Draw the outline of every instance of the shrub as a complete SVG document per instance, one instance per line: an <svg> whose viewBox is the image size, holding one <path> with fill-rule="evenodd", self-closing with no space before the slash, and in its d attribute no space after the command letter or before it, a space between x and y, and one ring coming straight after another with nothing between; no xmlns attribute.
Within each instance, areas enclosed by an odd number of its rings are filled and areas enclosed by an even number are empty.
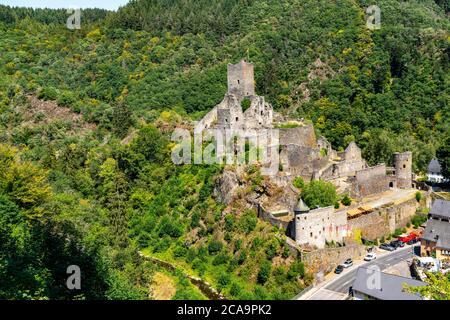
<svg viewBox="0 0 450 320"><path fill-rule="evenodd" d="M191 228L196 228L200 226L200 215L197 211L193 213L191 217Z"/></svg>
<svg viewBox="0 0 450 320"><path fill-rule="evenodd" d="M337 200L336 190L333 184L320 180L312 181L304 187L301 194L302 198L305 202L310 208L325 207L330 206L335 204Z"/></svg>
<svg viewBox="0 0 450 320"><path fill-rule="evenodd" d="M247 258L247 253L246 251L242 251L239 255L238 257L238 261L237 259L239 265L242 265L244 262L245 264L245 262Z"/></svg>
<svg viewBox="0 0 450 320"><path fill-rule="evenodd" d="M294 179L293 184L296 188L301 189L303 189L305 185L304 181L302 177L299 176Z"/></svg>
<svg viewBox="0 0 450 320"><path fill-rule="evenodd" d="M218 279L217 280L220 288L224 288L225 287L230 283L231 279L230 275L228 273L222 272L218 277Z"/></svg>
<svg viewBox="0 0 450 320"><path fill-rule="evenodd" d="M258 219L254 210L247 210L247 211L243 213L239 220L239 229L248 234L254 230L257 224Z"/></svg>
<svg viewBox="0 0 450 320"><path fill-rule="evenodd" d="M222 250L223 246L222 242L221 242L217 240L211 240L209 244L208 245L208 250L209 254L213 255L217 253Z"/></svg>
<svg viewBox="0 0 450 320"><path fill-rule="evenodd" d="M37 96L39 99L48 100L56 100L57 96L58 98L58 93L56 89L52 87L45 87L41 89L40 89L37 95Z"/></svg>
<svg viewBox="0 0 450 320"><path fill-rule="evenodd" d="M282 254L282 257L285 258L285 259L289 257L290 253L288 246L284 246Z"/></svg>
<svg viewBox="0 0 450 320"><path fill-rule="evenodd" d="M352 202L349 196L346 193L342 199L341 203L345 206L350 206Z"/></svg>
<svg viewBox="0 0 450 320"><path fill-rule="evenodd" d="M257 278L258 283L263 284L267 282L270 276L271 272L271 264L269 261L265 260L261 265L260 269L258 273Z"/></svg>
<svg viewBox="0 0 450 320"><path fill-rule="evenodd" d="M411 222L415 227L416 228L420 227L419 226L427 221L428 217L426 214L416 213L411 220Z"/></svg>
<svg viewBox="0 0 450 320"><path fill-rule="evenodd" d="M186 248L181 246L177 246L173 251L173 256L176 258L178 258L186 256L187 252L187 250Z"/></svg>
<svg viewBox="0 0 450 320"><path fill-rule="evenodd" d="M230 290L230 294L235 297L239 296L240 292L241 294L242 289L240 285L238 283L234 282L231 285Z"/></svg>
<svg viewBox="0 0 450 320"><path fill-rule="evenodd" d="M213 265L216 266L228 263L229 259L229 256L224 252L222 252L215 257L212 262Z"/></svg>
<svg viewBox="0 0 450 320"><path fill-rule="evenodd" d="M162 218L159 228L159 236L162 237L165 235L167 235L173 238L179 238L182 234L182 232L181 225L175 221L172 220L168 217L166 216Z"/></svg>
<svg viewBox="0 0 450 320"><path fill-rule="evenodd" d="M277 240L275 239L273 240L272 240L266 250L267 258L271 260L272 259L276 256L279 246L279 244Z"/></svg>
<svg viewBox="0 0 450 320"><path fill-rule="evenodd" d="M293 263L292 263L287 274L289 279L294 279L298 277L299 277L303 278L305 274L305 270L304 265L301 261L297 261Z"/></svg>
<svg viewBox="0 0 450 320"><path fill-rule="evenodd" d="M418 203L419 202L420 202L422 198L422 193L419 191L417 191L415 195L415 197Z"/></svg>
<svg viewBox="0 0 450 320"><path fill-rule="evenodd" d="M242 111L244 112L251 106L251 102L250 99L246 98L244 99L243 99L241 103Z"/></svg>
<svg viewBox="0 0 450 320"><path fill-rule="evenodd" d="M231 214L227 214L225 217L225 229L228 231L232 231L235 223L235 217Z"/></svg>

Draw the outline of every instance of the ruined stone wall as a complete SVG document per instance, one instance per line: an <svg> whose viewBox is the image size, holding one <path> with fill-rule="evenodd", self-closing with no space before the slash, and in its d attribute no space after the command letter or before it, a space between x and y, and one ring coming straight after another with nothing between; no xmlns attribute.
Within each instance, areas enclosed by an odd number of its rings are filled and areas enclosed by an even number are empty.
<svg viewBox="0 0 450 320"><path fill-rule="evenodd" d="M204 131L204 130L212 127L217 121L217 112L218 106L216 106L209 112L199 121L197 123L194 130L195 133L200 133Z"/></svg>
<svg viewBox="0 0 450 320"><path fill-rule="evenodd" d="M420 205L415 198L413 198L403 203L385 209L387 213L391 218L390 231L393 232L397 229L405 227L407 223L411 221L411 219L415 214L417 209Z"/></svg>
<svg viewBox="0 0 450 320"><path fill-rule="evenodd" d="M307 147L300 146L294 145L288 145L282 147L280 154L280 162L282 166L283 172L289 175L294 176L301 176L307 181L311 180L314 170L314 162L319 156L318 150Z"/></svg>
<svg viewBox="0 0 450 320"><path fill-rule="evenodd" d="M309 124L304 126L300 126L295 128L279 128L279 139L281 148L280 157L280 162L285 173L294 176L301 176L307 181L311 180L314 172L316 170L327 162L327 158L324 158L324 162L320 162L321 158L320 149L317 145L317 141L313 126Z"/></svg>
<svg viewBox="0 0 450 320"><path fill-rule="evenodd" d="M244 112L244 120L246 128L271 128L273 121L273 109L271 105L266 103L264 97L260 96L253 96L250 98L251 102L249 109Z"/></svg>
<svg viewBox="0 0 450 320"><path fill-rule="evenodd" d="M313 125L311 124L306 124L306 125L293 128L282 128L278 129L279 131L279 135L280 145L284 146L292 144L295 145L306 147L313 149L319 149L317 145L317 141Z"/></svg>
<svg viewBox="0 0 450 320"><path fill-rule="evenodd" d="M258 209L258 217L263 220L269 223L273 226L275 226L282 230L283 230L287 233L291 233L291 225L290 227L291 222L278 219L275 217L261 206L259 206Z"/></svg>
<svg viewBox="0 0 450 320"><path fill-rule="evenodd" d="M331 143L330 143L322 136L320 136L317 140L317 145L320 150L324 149L325 151L326 149L326 158L329 159L333 159L337 157L337 153L332 147Z"/></svg>
<svg viewBox="0 0 450 320"><path fill-rule="evenodd" d="M377 166L364 169L360 171L356 172L356 176L353 182L352 196L356 198L366 197L366 196L383 192L389 190L389 181L386 175L386 166L383 164Z"/></svg>
<svg viewBox="0 0 450 320"><path fill-rule="evenodd" d="M217 126L222 129L242 129L244 125L244 117L241 106L239 102L235 96L227 94L224 99L223 103L218 106L217 113Z"/></svg>

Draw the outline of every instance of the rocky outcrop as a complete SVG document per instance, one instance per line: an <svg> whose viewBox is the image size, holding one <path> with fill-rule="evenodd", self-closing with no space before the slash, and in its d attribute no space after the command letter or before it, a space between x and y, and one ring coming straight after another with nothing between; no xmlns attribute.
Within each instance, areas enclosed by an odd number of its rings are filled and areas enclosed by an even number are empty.
<svg viewBox="0 0 450 320"><path fill-rule="evenodd" d="M234 198L235 192L239 186L239 180L237 175L234 171L230 170L224 170L223 174L216 180L215 185L214 191L214 195L217 201L226 205L230 204Z"/></svg>

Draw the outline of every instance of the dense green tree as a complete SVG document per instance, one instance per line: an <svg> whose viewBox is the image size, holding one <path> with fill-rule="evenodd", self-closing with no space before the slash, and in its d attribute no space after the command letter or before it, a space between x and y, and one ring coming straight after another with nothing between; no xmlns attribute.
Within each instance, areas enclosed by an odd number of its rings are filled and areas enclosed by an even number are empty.
<svg viewBox="0 0 450 320"><path fill-rule="evenodd" d="M313 180L304 187L300 195L309 208L325 207L333 205L336 203L337 197L336 190L333 184L320 180Z"/></svg>

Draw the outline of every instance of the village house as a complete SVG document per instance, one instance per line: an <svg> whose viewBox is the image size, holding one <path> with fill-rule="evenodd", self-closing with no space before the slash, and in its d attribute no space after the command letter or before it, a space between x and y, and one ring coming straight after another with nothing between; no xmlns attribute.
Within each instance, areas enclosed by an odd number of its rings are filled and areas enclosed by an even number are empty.
<svg viewBox="0 0 450 320"><path fill-rule="evenodd" d="M436 159L432 159L428 166L427 175L427 180L431 182L441 183L445 181L444 177L442 174L442 168L438 160Z"/></svg>
<svg viewBox="0 0 450 320"><path fill-rule="evenodd" d="M427 223L425 230L421 239L421 256L434 256L440 260L450 260L450 201L438 199L433 204L430 213L430 218Z"/></svg>
<svg viewBox="0 0 450 320"><path fill-rule="evenodd" d="M361 267L357 271L357 275L352 287L352 293L355 300L420 300L424 299L420 295L409 292L405 290L405 285L413 287L426 286L426 283L413 279L387 273L377 270Z"/></svg>

